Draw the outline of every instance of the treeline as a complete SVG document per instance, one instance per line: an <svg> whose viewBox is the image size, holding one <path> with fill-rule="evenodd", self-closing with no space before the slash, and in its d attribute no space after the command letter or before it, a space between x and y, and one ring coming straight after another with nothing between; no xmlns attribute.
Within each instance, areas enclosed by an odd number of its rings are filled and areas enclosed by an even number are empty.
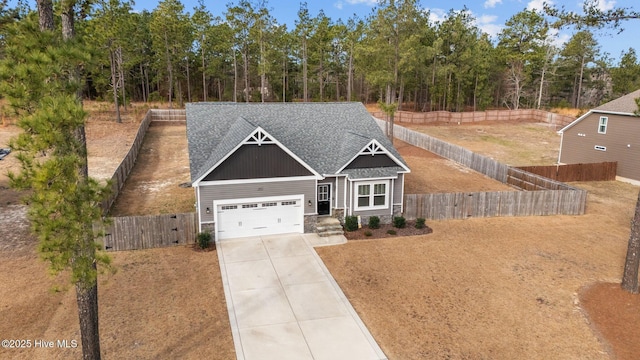
<svg viewBox="0 0 640 360"><path fill-rule="evenodd" d="M613 64L609 54L602 54L594 35L589 30L578 31L560 49L554 45L555 35L543 13L524 9L509 19L494 42L477 27L470 11L450 11L441 22L433 23L417 0L384 0L366 17L353 16L348 19L331 19L322 12L310 15L306 3L300 4L294 28L279 23L271 14L267 0L239 0L228 5L224 14L211 14L202 0L196 8L188 10L177 0L163 0L153 11L134 12L131 2L120 0L96 0L89 8L78 8L77 36L91 52L91 61L83 66L85 98L112 101L124 106L128 101L168 101L180 107L186 101L351 101L399 103L400 109L424 111L440 110L459 111L503 107L512 108L546 108L554 106L589 107L640 88L640 65L633 47L623 54L618 64ZM24 21L31 9L8 9L0 0L0 27L5 31L12 23Z"/></svg>

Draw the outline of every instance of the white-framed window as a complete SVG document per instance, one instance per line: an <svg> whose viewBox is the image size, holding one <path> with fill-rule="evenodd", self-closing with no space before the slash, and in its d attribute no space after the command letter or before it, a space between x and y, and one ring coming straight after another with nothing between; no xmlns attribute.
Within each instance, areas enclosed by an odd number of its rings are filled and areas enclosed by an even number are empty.
<svg viewBox="0 0 640 360"><path fill-rule="evenodd" d="M605 146L595 145L594 148L596 150L602 151L606 151L606 147Z"/></svg>
<svg viewBox="0 0 640 360"><path fill-rule="evenodd" d="M604 116L601 116L599 119L598 132L600 134L606 134L607 129L608 117Z"/></svg>
<svg viewBox="0 0 640 360"><path fill-rule="evenodd" d="M355 210L368 210L373 209L388 208L389 198L389 181L373 181L371 182L360 182L355 185L356 190L355 193Z"/></svg>
<svg viewBox="0 0 640 360"><path fill-rule="evenodd" d="M327 184L322 184L318 186L318 201L329 201L329 185Z"/></svg>

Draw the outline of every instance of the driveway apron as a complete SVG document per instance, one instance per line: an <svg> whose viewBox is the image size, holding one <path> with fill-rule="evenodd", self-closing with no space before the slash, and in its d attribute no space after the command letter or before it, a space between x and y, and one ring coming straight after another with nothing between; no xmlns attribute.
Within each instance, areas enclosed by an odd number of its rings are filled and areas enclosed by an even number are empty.
<svg viewBox="0 0 640 360"><path fill-rule="evenodd" d="M331 360L344 359L387 359L315 251L312 246L327 245L346 241L343 237L321 238L314 234L287 234L224 240L217 243L219 260L225 295L238 360L299 359Z"/></svg>

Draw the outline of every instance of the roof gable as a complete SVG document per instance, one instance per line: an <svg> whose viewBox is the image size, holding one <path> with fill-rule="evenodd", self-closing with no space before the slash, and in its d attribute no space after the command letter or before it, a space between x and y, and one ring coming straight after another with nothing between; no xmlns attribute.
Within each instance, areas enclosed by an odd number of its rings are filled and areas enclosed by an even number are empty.
<svg viewBox="0 0 640 360"><path fill-rule="evenodd" d="M259 127L267 138L259 136L252 141L259 142L277 141L288 154L307 166L312 173L324 176L338 174L341 169L355 158L364 147L374 140L387 151L392 159L408 170L405 162L361 103L188 103L187 108L187 132L192 182L200 180L253 135L254 131Z"/></svg>
<svg viewBox="0 0 640 360"><path fill-rule="evenodd" d="M257 144L245 143L237 149L228 157L202 178L202 181L212 181L242 179L265 178L311 176L316 176L312 172L301 163L288 154L275 143Z"/></svg>
<svg viewBox="0 0 640 360"><path fill-rule="evenodd" d="M340 168L338 172L347 169L369 168L384 167L393 167L398 166L402 168L406 171L410 171L408 167L400 161L390 152L375 139L372 139L356 154L345 164Z"/></svg>
<svg viewBox="0 0 640 360"><path fill-rule="evenodd" d="M231 150L223 155L219 150L211 156L207 164L217 159L213 165L200 169L200 174L194 182L220 180L255 178L272 177L277 177L284 172L290 176L312 176L321 177L317 172L262 128L258 126ZM240 132L233 134L231 130L227 135L232 134L231 136L225 136L221 142L237 136ZM278 168L273 167L273 158L279 158L280 163ZM241 123L248 123L245 119L239 119ZM255 149L255 147L261 148L264 144L265 149ZM228 147L220 147L225 150ZM234 142L226 141L231 144Z"/></svg>
<svg viewBox="0 0 640 360"><path fill-rule="evenodd" d="M615 112L633 114L638 110L638 106L635 101L635 99L640 98L640 89L616 99L594 108L594 110L608 111Z"/></svg>
<svg viewBox="0 0 640 360"><path fill-rule="evenodd" d="M591 115L594 113L611 114L635 116L635 113L638 109L635 99L640 98L640 89L594 108L578 118L557 132L559 133L563 133L567 130Z"/></svg>

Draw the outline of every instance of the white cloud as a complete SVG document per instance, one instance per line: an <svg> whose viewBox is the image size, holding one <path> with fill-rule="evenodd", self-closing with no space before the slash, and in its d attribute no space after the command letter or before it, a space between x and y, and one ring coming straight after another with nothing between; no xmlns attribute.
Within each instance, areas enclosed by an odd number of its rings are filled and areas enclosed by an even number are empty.
<svg viewBox="0 0 640 360"><path fill-rule="evenodd" d="M334 7L340 10L344 9L343 8L343 3L341 1L337 1L339 2L334 3Z"/></svg>
<svg viewBox="0 0 640 360"><path fill-rule="evenodd" d="M614 0L597 0L595 5L598 10L605 11L611 10L615 7L616 1Z"/></svg>
<svg viewBox="0 0 640 360"><path fill-rule="evenodd" d="M497 5L502 3L502 0L486 0L484 4L484 8L493 8Z"/></svg>
<svg viewBox="0 0 640 360"><path fill-rule="evenodd" d="M551 39L551 43L556 47L561 49L569 41L571 37L570 34L566 33L561 33L556 29L550 29L549 32L549 36Z"/></svg>
<svg viewBox="0 0 640 360"><path fill-rule="evenodd" d="M446 11L442 9L432 8L434 9L424 9L429 11L429 21L432 23L440 23L444 21L447 17L447 11Z"/></svg>
<svg viewBox="0 0 640 360"><path fill-rule="evenodd" d="M549 5L553 5L554 3L553 1L549 0L531 0L527 5L527 10L542 11L544 7L545 2Z"/></svg>
<svg viewBox="0 0 640 360"><path fill-rule="evenodd" d="M498 33L502 30L503 26L495 23L498 17L494 15L482 15L476 18L475 25L482 31L493 37L497 36Z"/></svg>
<svg viewBox="0 0 640 360"><path fill-rule="evenodd" d="M345 0L350 4L355 5L359 4L363 4L371 6L376 6L378 1L376 0Z"/></svg>
<svg viewBox="0 0 640 360"><path fill-rule="evenodd" d="M496 36L502 29L504 27L502 25L496 23L498 16L494 15L485 15L477 16L469 10L467 10L470 15L475 19L474 24L476 26L483 32L487 33L492 37ZM443 9L435 8L425 9L425 11L429 11L429 19L432 24L438 23L442 23L449 16L449 12ZM454 10L454 14L460 12L460 10Z"/></svg>

